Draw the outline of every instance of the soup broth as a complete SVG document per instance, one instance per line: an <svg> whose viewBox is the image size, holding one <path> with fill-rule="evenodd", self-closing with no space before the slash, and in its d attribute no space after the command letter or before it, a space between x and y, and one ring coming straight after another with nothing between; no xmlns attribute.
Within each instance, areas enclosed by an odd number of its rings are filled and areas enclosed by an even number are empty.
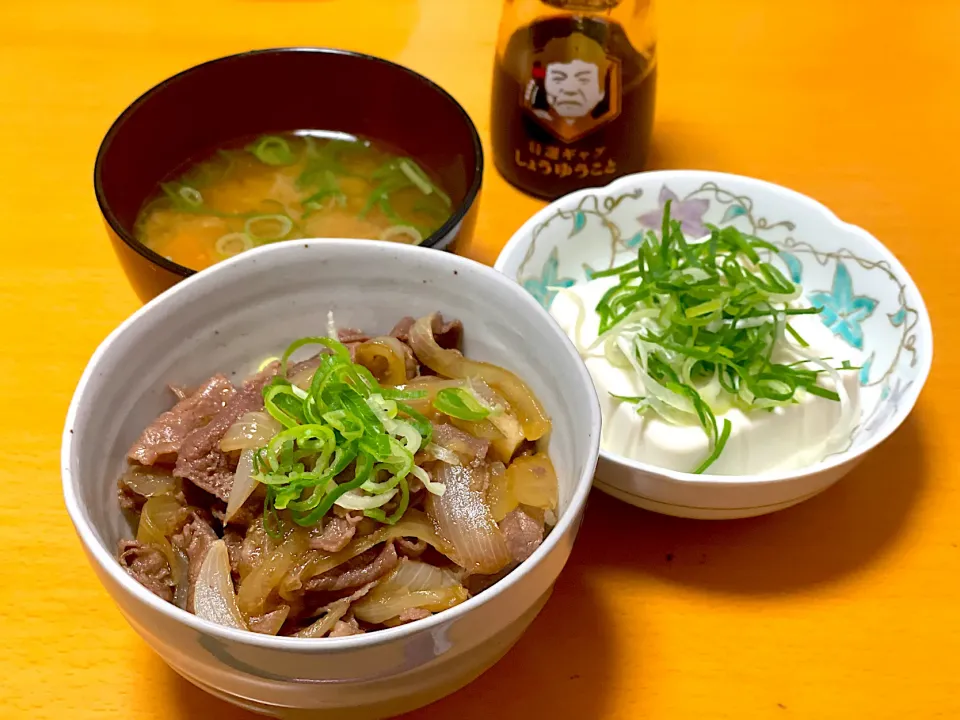
<svg viewBox="0 0 960 720"><path fill-rule="evenodd" d="M371 140L340 134L301 132L262 136L232 143L189 165L161 184L156 195L145 204L138 217L135 230L137 239L155 252L191 269L201 270L221 260L260 245L292 239L319 237L374 239L417 244L437 231L452 213L450 198L432 177L412 159L393 152Z"/></svg>

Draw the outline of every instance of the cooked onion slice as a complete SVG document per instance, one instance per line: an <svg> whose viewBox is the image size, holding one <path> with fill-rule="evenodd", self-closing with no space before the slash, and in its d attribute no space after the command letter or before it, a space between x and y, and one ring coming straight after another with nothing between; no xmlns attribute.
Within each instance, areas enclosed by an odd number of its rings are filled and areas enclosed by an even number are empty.
<svg viewBox="0 0 960 720"><path fill-rule="evenodd" d="M195 614L199 617L221 625L238 629L249 629L238 607L232 581L227 547L223 540L218 540L212 544L205 557L198 574L194 592L194 602Z"/></svg>
<svg viewBox="0 0 960 720"><path fill-rule="evenodd" d="M550 424L541 405L528 386L512 372L490 363L468 360L455 350L445 350L438 345L433 334L433 323L436 313L417 321L410 330L409 343L420 362L435 372L446 377L457 379L479 378L499 392L517 415L527 440L538 440L550 430Z"/></svg>
<svg viewBox="0 0 960 720"><path fill-rule="evenodd" d="M435 443L431 443L423 448L423 452L429 457L451 465L457 465L461 464L459 456L451 450Z"/></svg>
<svg viewBox="0 0 960 720"><path fill-rule="evenodd" d="M325 636L335 628L337 623L349 610L352 604L364 596L376 585L378 581L373 581L357 589L350 595L339 599L319 609L314 615L322 615L321 619L296 633L294 637L311 638L319 638Z"/></svg>
<svg viewBox="0 0 960 720"><path fill-rule="evenodd" d="M309 537L306 531L299 527L291 530L287 536L279 546L270 551L259 565L243 578L237 596L238 604L241 610L248 615L260 615L264 613L270 596L297 561L309 548Z"/></svg>
<svg viewBox="0 0 960 720"><path fill-rule="evenodd" d="M481 489L482 483L476 482L475 475L485 470L442 464L437 464L434 476L435 481L443 483L447 491L441 496L427 495L427 509L439 532L453 547L458 563L470 573L491 574L500 570L512 560L504 538L488 507L485 495Z"/></svg>
<svg viewBox="0 0 960 720"><path fill-rule="evenodd" d="M256 616L249 618L249 629L258 633L275 636L279 633L291 610L290 606L282 605L278 608L262 616Z"/></svg>
<svg viewBox="0 0 960 720"><path fill-rule="evenodd" d="M540 508L544 510L555 510L558 502L558 482L555 470L547 453L539 452L534 455L519 457L508 466L506 474L513 495L519 504Z"/></svg>
<svg viewBox="0 0 960 720"><path fill-rule="evenodd" d="M283 579L280 588L281 596L293 598L302 588L304 583L311 578L324 573L382 543L388 540L403 537L420 539L430 544L438 551L457 562L457 558L451 545L437 533L433 523L428 517L418 510L410 509L396 525L381 526L372 533L355 538L342 550L336 553L330 554L315 550L306 553Z"/></svg>
<svg viewBox="0 0 960 720"><path fill-rule="evenodd" d="M220 443L220 449L225 452L262 447L284 428L266 412L249 412L240 417L226 432Z"/></svg>
<svg viewBox="0 0 960 720"><path fill-rule="evenodd" d="M241 453L227 505L224 521L229 522L257 487L258 482L253 474L253 448L247 448Z"/></svg>
<svg viewBox="0 0 960 720"><path fill-rule="evenodd" d="M487 501L493 518L498 523L518 506L518 500L514 494L511 482L502 463L493 463L490 468L490 480L486 494Z"/></svg>
<svg viewBox="0 0 960 720"><path fill-rule="evenodd" d="M169 471L154 466L130 465L121 477L121 483L135 493L147 498L165 494L172 494L175 490L175 479Z"/></svg>
<svg viewBox="0 0 960 720"><path fill-rule="evenodd" d="M449 388L463 388L467 384L462 380L453 380L430 375L417 377L399 388L403 390L422 391L426 393L424 397L408 400L407 403L415 410L426 416L430 420L441 422L440 418L446 417L434 407L433 402L440 391Z"/></svg>
<svg viewBox="0 0 960 720"><path fill-rule="evenodd" d="M172 495L163 494L148 498L142 509L137 530L137 541L155 546L164 554L171 568L171 576L176 586L174 603L179 607L186 608L189 586L187 578L188 570L188 562L186 556L171 544L169 537L180 530L187 517L187 511Z"/></svg>
<svg viewBox="0 0 960 720"><path fill-rule="evenodd" d="M472 436L489 441L490 445L490 455L495 459L505 463L509 462L524 438L522 432L511 438L507 438L491 423L489 418L479 421L469 421L456 418L449 418L449 422Z"/></svg>
<svg viewBox="0 0 960 720"><path fill-rule="evenodd" d="M524 439L524 431L516 416L505 400L493 391L482 379L474 378L470 382L470 387L482 404L490 408L494 408L499 411L493 412L485 419L504 436L502 440L493 441L504 462L508 461Z"/></svg>
<svg viewBox="0 0 960 720"><path fill-rule="evenodd" d="M321 618L312 624L295 633L293 637L306 638L321 638L325 636L334 629L336 623L350 610L351 599L348 597L336 601L330 604L327 608L326 614Z"/></svg>
<svg viewBox="0 0 960 720"><path fill-rule="evenodd" d="M420 608L434 612L445 610L466 600L469 595L451 572L429 564L404 558L393 572L378 583L369 594L353 606L355 616L362 621L378 624L398 616L405 610Z"/></svg>
<svg viewBox="0 0 960 720"><path fill-rule="evenodd" d="M407 379L405 353L402 345L398 339L391 337L378 337L357 345L354 352L355 362L367 367L381 383L393 386L405 383Z"/></svg>

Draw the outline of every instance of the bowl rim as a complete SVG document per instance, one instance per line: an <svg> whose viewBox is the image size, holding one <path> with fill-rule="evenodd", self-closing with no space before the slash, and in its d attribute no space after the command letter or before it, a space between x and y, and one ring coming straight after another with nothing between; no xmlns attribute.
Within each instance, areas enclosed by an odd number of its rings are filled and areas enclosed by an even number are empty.
<svg viewBox="0 0 960 720"><path fill-rule="evenodd" d="M841 232L855 235L880 254L903 279L915 295L918 318L917 334L929 342L929 354L921 362L916 379L901 399L896 413L860 447L831 455L812 465L792 470L781 470L749 475L696 474L662 468L600 448L600 458L634 471L689 485L718 486L764 486L810 477L857 461L893 434L912 411L930 374L934 349L932 324L925 302L916 283L896 256L878 239L863 228L842 220L830 209L818 201L797 191L766 180L732 173L698 169L646 171L623 176L605 185L580 189L558 198L530 217L509 239L497 257L494 268L502 273L507 262L528 251L536 227L561 210L567 210L577 205L581 199L590 195L607 195L624 189L676 179L719 179L737 182L779 194L820 214ZM518 278L510 276L515 283ZM619 488L629 493L629 489Z"/></svg>
<svg viewBox="0 0 960 720"><path fill-rule="evenodd" d="M156 95L185 78L204 71L210 66L233 63L252 56L306 53L310 54L343 56L362 61L373 62L403 73L420 82L451 103L464 122L472 139L474 178L468 187L463 200L440 228L420 243L420 247L433 247L457 227L475 204L481 188L484 165L484 155L481 138L475 124L461 103L436 82L401 64L370 54L337 48L302 46L255 49L210 59L177 72L149 88L128 105L112 123L100 143L95 160L93 177L94 193L101 213L111 231L130 248L152 263L182 278L190 277L198 271L170 260L145 246L123 227L112 208L103 186L103 167L104 157L127 121L137 110Z"/></svg>
<svg viewBox="0 0 960 720"><path fill-rule="evenodd" d="M584 427L600 429L600 406L592 380L575 347L539 303L516 283L488 266L452 253L432 252L421 247L380 241L322 238L262 246L230 258L187 278L139 308L107 336L94 351L79 380L68 409L62 434L61 457L62 489L67 512L88 555L124 591L152 609L199 632L229 641L271 650L295 650L304 652L347 651L386 645L454 621L522 581L572 530L576 531L590 491L599 454L600 432L593 432L588 441L588 452L583 470L574 483L567 507L558 516L558 522L533 554L505 577L483 592L452 608L413 623L356 636L315 639L271 636L225 627L201 618L159 598L126 573L108 549L101 544L79 494L81 479L72 473L72 460L76 453L73 429L81 405L94 401L85 393L102 359L132 326L151 316L165 316L167 303L177 295L209 283L220 274L234 274L242 268L246 278L271 270L273 256L296 252L302 247L333 247L350 250L359 255L378 255L384 252L397 253L418 263L427 261L444 270L477 272L497 291L514 296L516 312L532 313L561 340L575 369L575 381L586 389L589 402ZM316 261L324 262L321 252L310 254Z"/></svg>

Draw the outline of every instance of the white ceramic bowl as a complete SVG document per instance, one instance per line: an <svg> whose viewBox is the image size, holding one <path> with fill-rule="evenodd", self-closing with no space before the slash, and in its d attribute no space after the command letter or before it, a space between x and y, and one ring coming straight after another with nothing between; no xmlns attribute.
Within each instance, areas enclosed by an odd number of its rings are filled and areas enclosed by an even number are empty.
<svg viewBox="0 0 960 720"><path fill-rule="evenodd" d="M626 176L605 187L579 191L555 201L526 222L504 247L495 266L548 307L554 295L553 287L568 287L586 280L592 271L609 268L635 257L635 248L647 229L659 229L665 200L673 199L672 217L681 220L688 238L705 235L704 222L721 226L732 224L782 248L777 260L787 275L802 283L810 301L825 308L820 318L839 338L860 350L865 361L860 375L862 415L845 450L803 470L751 476L696 475L670 471L602 450L595 483L598 488L628 503L670 515L701 518L729 518L759 515L785 508L817 494L838 480L901 424L913 407L930 370L933 347L931 323L918 288L893 254L865 230L844 222L814 200L793 191L755 179L707 171L660 171Z"/></svg>
<svg viewBox="0 0 960 720"><path fill-rule="evenodd" d="M451 254L391 243L345 240L310 240L272 245L242 254L182 282L139 310L104 341L91 359L79 383L68 413L62 447L62 475L66 506L94 570L131 625L175 671L197 685L233 703L279 716L306 709L321 711L309 717L379 718L410 710L456 690L490 667L513 645L544 604L571 551L597 460L600 413L593 385L576 352L539 304L512 282L490 268ZM421 316L436 310L464 322L466 355L511 368L531 385L554 422L549 452L560 476L560 521L535 554L501 582L458 607L409 625L354 637L309 640L258 635L214 625L157 598L120 569L114 554L118 539L131 535L118 507L115 488L127 449L150 420L171 405L166 383L195 384L219 369L244 375L299 336L325 334L327 311L333 309L337 324L385 332L403 315Z"/></svg>

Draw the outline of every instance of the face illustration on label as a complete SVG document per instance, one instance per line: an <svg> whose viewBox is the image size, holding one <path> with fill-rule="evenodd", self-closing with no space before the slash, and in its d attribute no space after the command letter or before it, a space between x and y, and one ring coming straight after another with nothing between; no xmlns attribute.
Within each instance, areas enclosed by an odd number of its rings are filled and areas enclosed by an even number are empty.
<svg viewBox="0 0 960 720"><path fill-rule="evenodd" d="M552 63L546 67L545 87L548 104L563 118L581 118L593 111L605 96L597 66L578 59L565 63Z"/></svg>
<svg viewBox="0 0 960 720"><path fill-rule="evenodd" d="M618 116L620 112L621 90L620 63L617 58L608 56L602 46L591 38L576 32L567 37L553 39L539 52L535 54L522 103L541 125L562 142L569 143L583 137Z"/></svg>

